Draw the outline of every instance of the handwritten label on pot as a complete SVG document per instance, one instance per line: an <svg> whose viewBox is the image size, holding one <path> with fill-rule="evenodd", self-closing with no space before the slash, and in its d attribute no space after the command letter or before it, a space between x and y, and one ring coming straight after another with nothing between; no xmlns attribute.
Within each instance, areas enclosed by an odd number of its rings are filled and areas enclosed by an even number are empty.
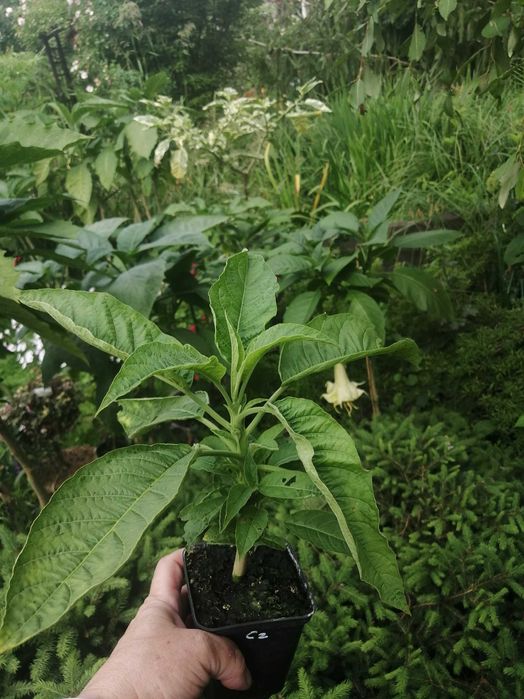
<svg viewBox="0 0 524 699"><path fill-rule="evenodd" d="M268 634L264 632L258 632L257 630L253 630L246 634L246 639L251 640L264 640L269 638Z"/></svg>

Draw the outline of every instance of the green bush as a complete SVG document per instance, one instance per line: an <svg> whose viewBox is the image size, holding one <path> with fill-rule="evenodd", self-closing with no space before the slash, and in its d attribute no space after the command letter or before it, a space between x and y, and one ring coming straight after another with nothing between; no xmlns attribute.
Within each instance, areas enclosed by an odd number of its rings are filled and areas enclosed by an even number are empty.
<svg viewBox="0 0 524 699"><path fill-rule="evenodd" d="M504 438L515 446L524 445L523 436L514 427L516 420L524 411L524 310L522 305L510 309L501 307L494 296L477 294L464 303L459 327L437 328L435 323L420 317L415 319L407 307L392 319L393 325L401 333L413 331L411 336L423 347L422 364L408 374L384 372L381 384L382 394L388 402L402 409L427 409L431 407L457 410L473 424L482 422L484 431L491 432L494 439Z"/></svg>
<svg viewBox="0 0 524 699"><path fill-rule="evenodd" d="M481 697L519 698L524 696L524 664L518 650L524 635L523 541L524 521L520 507L523 489L517 474L518 467L501 450L481 442L474 444L465 428L453 433L442 423L428 426L426 417L399 419L385 416L356 431L364 463L373 470L384 530L396 552L410 602L412 616L396 614L375 601L371 590L358 582L358 576L351 563L336 556L319 555L302 546L299 552L315 589L319 610L309 625L295 663L309 668L312 685L326 688L343 680L351 681L351 697L439 699Z"/></svg>
<svg viewBox="0 0 524 699"><path fill-rule="evenodd" d="M54 88L52 77L47 58L43 55L37 55L30 53L5 52L0 54L0 74L2 78L2 89L0 93L0 112L8 112L19 109L22 104L25 109L36 107L52 97Z"/></svg>

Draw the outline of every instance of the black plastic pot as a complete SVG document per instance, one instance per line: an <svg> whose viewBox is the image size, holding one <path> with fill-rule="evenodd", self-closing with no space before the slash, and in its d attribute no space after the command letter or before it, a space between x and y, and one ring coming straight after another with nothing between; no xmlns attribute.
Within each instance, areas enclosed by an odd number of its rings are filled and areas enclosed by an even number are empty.
<svg viewBox="0 0 524 699"><path fill-rule="evenodd" d="M187 568L185 565L185 575L188 588L189 604L195 628L229 638L238 646L244 657L253 679L253 684L250 690L241 692L225 689L219 682L215 682L208 695L218 698L227 697L240 697L247 699L264 699L280 691L283 687L304 626L311 618L315 610L314 601L296 556L289 546L286 552L297 572L297 581L304 591L309 607L308 611L302 616L269 619L213 628L202 625L199 621L194 606Z"/></svg>

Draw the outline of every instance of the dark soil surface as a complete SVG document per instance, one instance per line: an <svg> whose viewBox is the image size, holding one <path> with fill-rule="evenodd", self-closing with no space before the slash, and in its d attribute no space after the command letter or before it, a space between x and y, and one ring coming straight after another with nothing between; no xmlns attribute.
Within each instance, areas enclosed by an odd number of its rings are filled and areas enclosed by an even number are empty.
<svg viewBox="0 0 524 699"><path fill-rule="evenodd" d="M215 628L234 624L278 618L303 616L311 611L310 602L293 562L287 552L261 546L249 553L247 571L240 581L234 583L231 576L234 560L235 547L229 546L200 544L190 548L185 556L192 599L198 623L209 628Z"/></svg>

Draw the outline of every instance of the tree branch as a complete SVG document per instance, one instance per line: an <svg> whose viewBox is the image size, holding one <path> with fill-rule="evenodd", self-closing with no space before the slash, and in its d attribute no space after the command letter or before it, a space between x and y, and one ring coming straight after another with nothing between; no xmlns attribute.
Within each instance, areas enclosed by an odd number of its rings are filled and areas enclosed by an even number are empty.
<svg viewBox="0 0 524 699"><path fill-rule="evenodd" d="M47 504L49 497L47 492L35 476L32 461L23 447L19 443L8 424L0 416L0 437L4 442L10 451L12 455L22 468L26 476L31 487L35 493L38 499L41 509Z"/></svg>

